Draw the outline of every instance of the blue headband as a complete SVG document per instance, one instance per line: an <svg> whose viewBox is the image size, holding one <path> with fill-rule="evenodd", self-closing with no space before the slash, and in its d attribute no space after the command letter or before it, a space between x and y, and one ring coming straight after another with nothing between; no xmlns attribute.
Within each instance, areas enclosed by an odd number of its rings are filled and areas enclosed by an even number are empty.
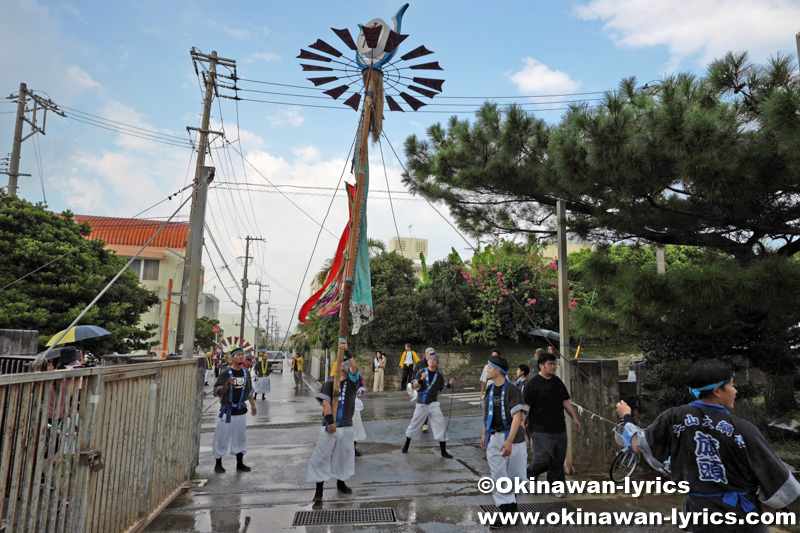
<svg viewBox="0 0 800 533"><path fill-rule="evenodd" d="M504 370L497 365L491 362L492 361L487 361L489 365L493 366L495 368L499 371L504 375L506 375L508 374L508 370Z"/></svg>
<svg viewBox="0 0 800 533"><path fill-rule="evenodd" d="M238 348L231 351L230 356L232 357L238 353L244 353L244 350L240 348Z"/></svg>
<svg viewBox="0 0 800 533"><path fill-rule="evenodd" d="M434 358L438 361L436 362L440 362L440 361L438 357L435 353L430 353L428 357L430 360L430 358Z"/></svg>
<svg viewBox="0 0 800 533"><path fill-rule="evenodd" d="M690 392L697 398L699 398L700 392L713 389L724 385L728 383L733 378L728 378L730 379L726 380L699 388L690 388ZM736 376L734 374L732 377Z"/></svg>

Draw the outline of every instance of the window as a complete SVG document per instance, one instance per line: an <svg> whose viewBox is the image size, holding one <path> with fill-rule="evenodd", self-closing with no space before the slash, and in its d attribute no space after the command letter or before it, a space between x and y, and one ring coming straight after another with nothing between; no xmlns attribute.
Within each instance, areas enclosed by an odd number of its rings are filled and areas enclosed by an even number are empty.
<svg viewBox="0 0 800 533"><path fill-rule="evenodd" d="M131 263L130 268L142 281L158 281L159 275L159 260L149 260L147 259L143 260L137 259Z"/></svg>
<svg viewBox="0 0 800 533"><path fill-rule="evenodd" d="M143 269L141 279L145 281L158 281L159 277L159 260L144 260L143 265Z"/></svg>

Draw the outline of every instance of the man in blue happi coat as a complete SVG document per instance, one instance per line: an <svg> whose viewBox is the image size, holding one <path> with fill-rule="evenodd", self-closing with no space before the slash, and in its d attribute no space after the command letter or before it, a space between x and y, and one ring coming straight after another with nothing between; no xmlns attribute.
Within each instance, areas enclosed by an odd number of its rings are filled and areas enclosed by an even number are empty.
<svg viewBox="0 0 800 533"><path fill-rule="evenodd" d="M671 458L671 476L674 481L688 481L691 491L683 498L683 512L733 513L721 524L691 524L693 533L715 532L736 533L767 533L769 528L765 524L749 525L744 518L749 513L763 513L763 505L777 509L785 507L800 495L800 485L754 425L731 414L737 392L733 382L734 374L730 366L720 360L708 359L695 362L689 372L690 389L697 400L687 405L672 408L659 415L651 425L644 429L637 427L626 402L617 403L617 412L626 423L623 437L633 450L663 463Z"/></svg>

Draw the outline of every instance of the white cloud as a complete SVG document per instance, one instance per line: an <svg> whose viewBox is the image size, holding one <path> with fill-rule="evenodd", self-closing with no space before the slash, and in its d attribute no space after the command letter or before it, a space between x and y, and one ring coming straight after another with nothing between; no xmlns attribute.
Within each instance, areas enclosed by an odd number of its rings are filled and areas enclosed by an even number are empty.
<svg viewBox="0 0 800 533"><path fill-rule="evenodd" d="M105 202L103 189L97 179L91 181L72 177L67 180L65 185L56 186L61 192L65 202L73 212L78 214L93 213L103 209Z"/></svg>
<svg viewBox="0 0 800 533"><path fill-rule="evenodd" d="M263 52L259 53L254 53L253 56L254 58L269 62L276 61L280 61L280 56L274 53L270 52Z"/></svg>
<svg viewBox="0 0 800 533"><path fill-rule="evenodd" d="M554 94L574 92L580 87L581 82L572 80L568 74L558 70L551 70L548 66L533 58L528 57L524 59L525 67L520 71L511 75L510 79L517 87L520 92L524 94Z"/></svg>
<svg viewBox="0 0 800 533"><path fill-rule="evenodd" d="M657 46L666 46L671 54L670 67L677 68L687 57L696 56L700 64L705 64L729 51L749 50L754 61L761 61L781 50L794 50L794 38L800 18L800 4L786 0L688 0L664 2L655 2L648 0L593 0L576 8L577 16L584 20L599 20L604 22L604 32L620 47L637 48Z"/></svg>
<svg viewBox="0 0 800 533"><path fill-rule="evenodd" d="M67 98L101 86L88 72L77 65L88 55L92 54L91 50L79 42L71 35L63 31L64 24L54 12L59 9L41 5L32 0L13 0L4 2L0 22L0 49L16 51L0 55L0 70L6 80L25 81L32 89L59 88L58 95L62 104ZM74 16L66 4L61 6Z"/></svg>
<svg viewBox="0 0 800 533"><path fill-rule="evenodd" d="M226 25L217 22L213 20L208 20L208 24L214 28L219 29L231 36L237 39L244 40L248 40L250 37L250 31L246 29L240 29L232 28Z"/></svg>
<svg viewBox="0 0 800 533"><path fill-rule="evenodd" d="M296 158L297 162L310 163L314 162L319 159L320 153L318 148L314 146L307 146L303 147L295 147L291 149Z"/></svg>
<svg viewBox="0 0 800 533"><path fill-rule="evenodd" d="M296 127L302 125L306 119L298 113L300 112L295 108L289 108L287 109L280 109L277 113L266 117L270 126L275 127L291 126Z"/></svg>
<svg viewBox="0 0 800 533"><path fill-rule="evenodd" d="M81 90L86 90L102 87L97 81L93 80L87 72L76 65L70 65L67 70L67 75L73 86L74 86Z"/></svg>

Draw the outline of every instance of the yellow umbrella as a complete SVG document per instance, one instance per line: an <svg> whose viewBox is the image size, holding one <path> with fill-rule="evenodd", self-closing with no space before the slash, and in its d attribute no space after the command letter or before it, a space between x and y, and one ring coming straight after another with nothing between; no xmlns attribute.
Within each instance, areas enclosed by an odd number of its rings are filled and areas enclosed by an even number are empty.
<svg viewBox="0 0 800 533"><path fill-rule="evenodd" d="M69 330L57 344L63 344L80 341L85 339L103 336L111 334L108 330L94 325L83 325L79 326L76 326ZM53 336L45 346L51 346L65 331L64 329Z"/></svg>

